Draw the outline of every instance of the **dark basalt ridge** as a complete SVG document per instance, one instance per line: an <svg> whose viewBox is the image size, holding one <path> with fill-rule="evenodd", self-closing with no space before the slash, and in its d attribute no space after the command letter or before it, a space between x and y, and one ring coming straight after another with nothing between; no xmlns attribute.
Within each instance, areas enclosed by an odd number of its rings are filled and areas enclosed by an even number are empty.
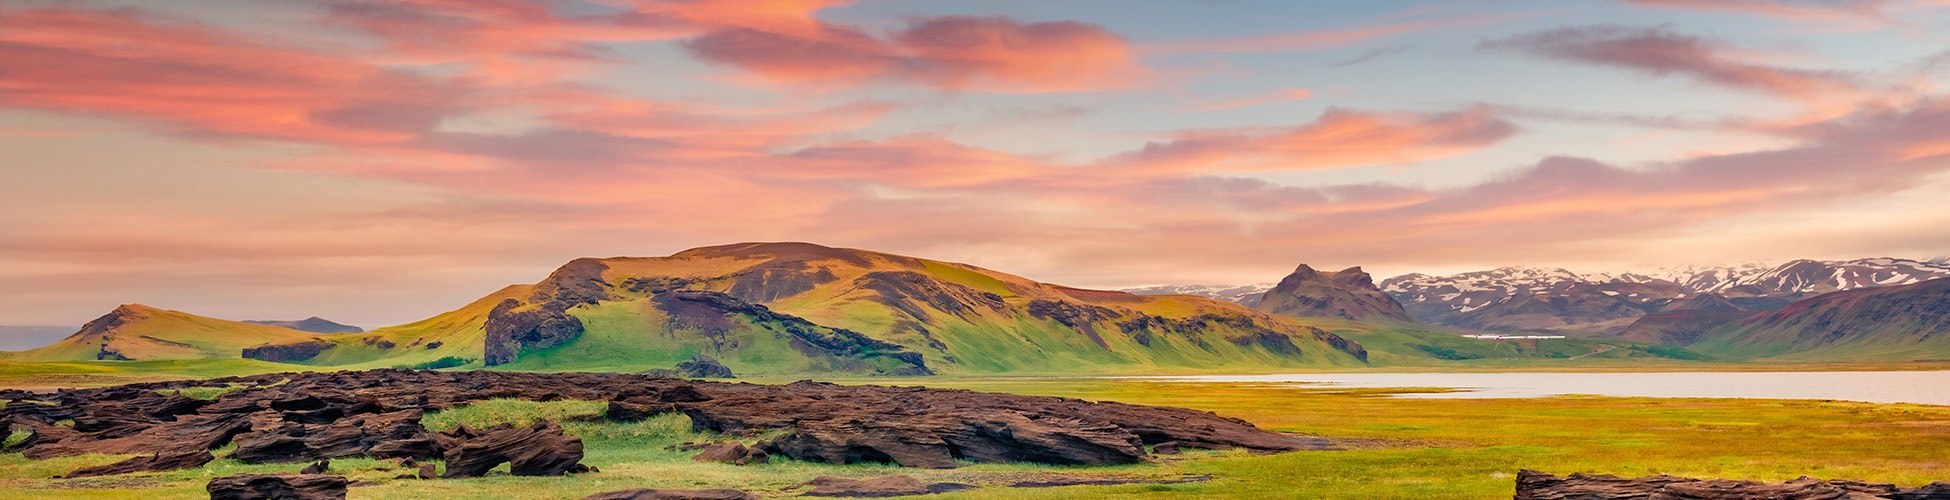
<svg viewBox="0 0 1950 500"><path fill-rule="evenodd" d="M309 474L240 474L212 479L205 487L212 500L341 500L346 498L349 482L344 476Z"/></svg>
<svg viewBox="0 0 1950 500"><path fill-rule="evenodd" d="M207 451L197 451L193 452L162 455L140 456L107 465L79 469L61 477L68 478L76 478L125 474L137 472L158 472L184 468L199 467L214 460L214 456Z"/></svg>
<svg viewBox="0 0 1950 500"><path fill-rule="evenodd" d="M429 432L420 424L421 414L491 399L609 401L608 418L627 421L673 412L687 413L696 428L737 436L768 430L774 438L752 445L751 453L835 463L880 462L915 467L956 467L957 460L1092 465L1146 461L1144 446L1172 442L1184 448L1243 449L1261 453L1332 448L1325 440L1266 432L1244 421L1187 409L915 387L849 386L810 382L774 385L696 381L627 374L420 371L388 369L326 373L282 373L192 381L156 382L43 394L16 392L0 412L0 425L31 433L13 447L34 459L90 453L179 454L213 450L236 441L235 458L249 462L299 463L340 457L411 458L446 457L449 478L512 461L517 473L554 474L580 471L581 442L550 422L523 428ZM155 393L159 390L246 385L200 406ZM64 418L76 421L74 429L53 424Z"/></svg>
<svg viewBox="0 0 1950 500"><path fill-rule="evenodd" d="M595 494L584 498L584 500L756 500L758 497L739 490L725 489L696 490L665 489L638 489L613 491Z"/></svg>
<svg viewBox="0 0 1950 500"><path fill-rule="evenodd" d="M1782 500L1852 500L1885 499L1899 500L1950 499L1950 483L1940 482L1913 489L1901 489L1892 484L1845 480L1825 481L1807 476L1781 483L1719 479L1703 480L1665 475L1629 478L1606 475L1571 474L1563 477L1524 468L1516 478L1516 500L1610 500L1614 499L1653 500L1736 500L1759 499Z"/></svg>
<svg viewBox="0 0 1950 500"><path fill-rule="evenodd" d="M322 340L309 340L290 344L270 344L242 349L241 356L245 358L274 362L290 362L301 361L313 358L327 350L336 347L335 343Z"/></svg>
<svg viewBox="0 0 1950 500"><path fill-rule="evenodd" d="M602 275L609 267L598 259L583 258L571 261L537 284L528 302L506 298L490 311L484 326L485 332L484 362L488 367L515 361L523 350L543 349L564 345L579 337L586 330L581 321L566 311L580 305L592 305L608 298L607 284Z"/></svg>

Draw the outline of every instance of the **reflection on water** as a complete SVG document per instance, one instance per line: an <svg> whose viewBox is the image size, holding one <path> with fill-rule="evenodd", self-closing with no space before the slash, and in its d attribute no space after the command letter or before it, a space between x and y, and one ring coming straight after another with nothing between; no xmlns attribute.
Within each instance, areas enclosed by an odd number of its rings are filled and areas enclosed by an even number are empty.
<svg viewBox="0 0 1950 500"><path fill-rule="evenodd" d="M1239 382L1321 384L1352 388L1433 387L1462 389L1461 392L1403 394L1399 397L1424 398L1522 398L1569 394L1586 394L1629 397L1669 397L1845 400L1882 403L1897 402L1950 405L1950 371L1886 371L1882 372L1679 372L1639 373L1379 373L1222 376L1145 377L1154 379L1193 382Z"/></svg>

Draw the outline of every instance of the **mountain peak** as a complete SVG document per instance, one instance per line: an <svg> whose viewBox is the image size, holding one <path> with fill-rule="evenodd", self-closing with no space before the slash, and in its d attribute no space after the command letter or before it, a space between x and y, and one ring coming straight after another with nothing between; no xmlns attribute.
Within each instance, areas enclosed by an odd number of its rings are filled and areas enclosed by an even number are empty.
<svg viewBox="0 0 1950 500"><path fill-rule="evenodd" d="M1289 316L1333 317L1356 320L1380 317L1404 321L1415 321L1402 308L1398 302L1375 286L1372 277L1356 266L1338 272L1326 273L1317 271L1302 263L1297 269L1264 295L1254 308L1262 311Z"/></svg>

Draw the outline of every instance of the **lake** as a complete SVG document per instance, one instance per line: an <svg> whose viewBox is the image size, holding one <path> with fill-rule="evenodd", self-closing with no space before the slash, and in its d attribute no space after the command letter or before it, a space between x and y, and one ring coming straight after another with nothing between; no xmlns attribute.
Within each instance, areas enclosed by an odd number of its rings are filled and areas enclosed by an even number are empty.
<svg viewBox="0 0 1950 500"><path fill-rule="evenodd" d="M1605 373L1370 373L1152 377L1146 379L1192 382L1233 382L1287 384L1357 388L1433 387L1460 389L1449 393L1404 393L1397 396L1413 398L1526 398L1568 394L1583 394L1630 397L1805 399L1950 405L1950 371L1868 371L1864 372L1681 372Z"/></svg>

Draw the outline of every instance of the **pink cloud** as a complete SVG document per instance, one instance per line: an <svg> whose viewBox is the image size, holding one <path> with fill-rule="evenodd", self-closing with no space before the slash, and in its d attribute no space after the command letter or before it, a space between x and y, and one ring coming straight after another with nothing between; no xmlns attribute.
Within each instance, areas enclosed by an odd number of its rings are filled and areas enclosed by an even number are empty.
<svg viewBox="0 0 1950 500"><path fill-rule="evenodd" d="M1646 7L1751 14L1785 19L1804 20L1832 20L1838 15L1882 18L1881 9L1889 4L1889 0L1626 0L1632 4Z"/></svg>
<svg viewBox="0 0 1950 500"><path fill-rule="evenodd" d="M1141 51L1146 55L1207 54L1216 53L1275 53L1352 47L1371 40L1416 33L1493 24L1537 16L1538 14L1509 16L1478 15L1405 21L1394 21L1340 29L1283 33L1268 35L1177 40L1144 44Z"/></svg>
<svg viewBox="0 0 1950 500"><path fill-rule="evenodd" d="M467 82L428 77L318 53L267 44L204 25L162 19L139 9L93 10L48 8L0 11L0 69L0 105L95 114L132 115L167 123L191 132L341 144L389 144L410 139L458 110L474 91Z"/></svg>
<svg viewBox="0 0 1950 500"><path fill-rule="evenodd" d="M1076 22L1021 23L1004 17L946 16L911 20L906 27L888 39L881 39L854 28L820 22L785 31L746 26L723 27L684 42L686 47L706 61L739 67L777 82L856 82L874 80L906 81L938 89L1013 92L1053 92L1126 88L1148 73L1122 38L1098 26Z"/></svg>
<svg viewBox="0 0 1950 500"><path fill-rule="evenodd" d="M1149 143L1140 150L1111 159L1106 164L1148 173L1219 171L1306 170L1408 163L1463 154L1491 146L1516 133L1515 125L1492 115L1487 108L1479 107L1453 113L1374 113L1331 108L1314 123L1293 128L1195 131L1179 134L1167 141Z"/></svg>

